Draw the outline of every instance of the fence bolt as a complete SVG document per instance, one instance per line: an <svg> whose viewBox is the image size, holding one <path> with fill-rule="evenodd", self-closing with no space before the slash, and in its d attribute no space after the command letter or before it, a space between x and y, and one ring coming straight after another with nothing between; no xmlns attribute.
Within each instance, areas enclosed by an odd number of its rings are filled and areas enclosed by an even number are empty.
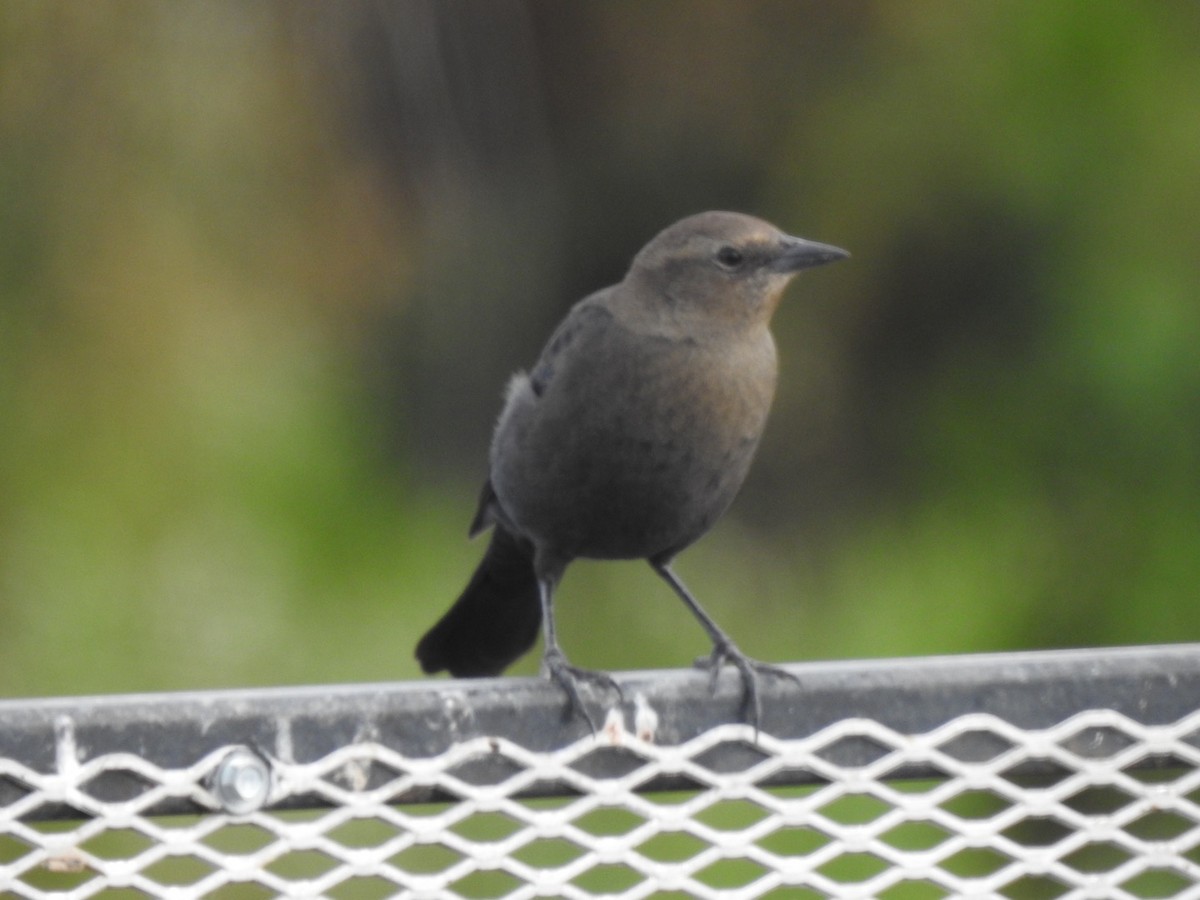
<svg viewBox="0 0 1200 900"><path fill-rule="evenodd" d="M211 791L224 810L230 814L241 815L256 811L263 806L269 795L271 784L270 768L263 758L246 747L235 747L224 758L213 773L211 784Z"/></svg>

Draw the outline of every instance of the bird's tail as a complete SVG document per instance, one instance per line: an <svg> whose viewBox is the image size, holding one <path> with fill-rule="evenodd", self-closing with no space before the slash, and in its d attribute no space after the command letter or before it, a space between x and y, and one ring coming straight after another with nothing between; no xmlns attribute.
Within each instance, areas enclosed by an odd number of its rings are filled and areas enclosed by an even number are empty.
<svg viewBox="0 0 1200 900"><path fill-rule="evenodd" d="M497 524L485 554L466 588L454 604L417 644L416 656L424 672L432 674L447 669L454 677L479 677L496 675L531 648L537 638L542 616L538 583L534 568L531 548Z"/></svg>

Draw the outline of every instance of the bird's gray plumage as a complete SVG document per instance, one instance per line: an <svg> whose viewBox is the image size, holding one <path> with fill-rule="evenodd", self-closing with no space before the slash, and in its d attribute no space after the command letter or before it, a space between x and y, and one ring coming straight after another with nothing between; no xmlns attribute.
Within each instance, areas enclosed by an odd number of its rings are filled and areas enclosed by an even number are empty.
<svg viewBox="0 0 1200 900"><path fill-rule="evenodd" d="M714 641L713 666L729 661L741 669L757 717L756 671L769 668L746 658L706 614L669 568L674 556L702 536L727 508L743 482L764 429L777 381L776 350L768 325L785 287L797 270L844 258L844 250L788 236L764 221L736 213L712 212L689 217L664 230L638 252L625 279L578 302L556 330L530 371L512 377L492 440L489 475L471 531L493 525L496 532L478 572L460 599L418 645L417 654L426 672L447 669L454 675L496 674L531 647L540 618L546 633L545 666L586 716L575 683L581 678L611 680L567 665L554 633L551 597L567 565L575 558L620 559L645 558L687 604Z"/></svg>

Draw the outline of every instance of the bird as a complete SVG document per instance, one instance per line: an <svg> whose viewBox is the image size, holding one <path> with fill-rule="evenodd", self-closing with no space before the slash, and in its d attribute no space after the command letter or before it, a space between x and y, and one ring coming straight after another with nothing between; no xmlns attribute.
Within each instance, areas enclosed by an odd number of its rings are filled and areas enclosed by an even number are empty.
<svg viewBox="0 0 1200 900"><path fill-rule="evenodd" d="M785 670L748 657L701 606L671 567L676 556L711 529L739 492L764 430L777 382L777 355L769 324L786 286L799 271L849 257L841 248L789 235L762 219L736 212L710 211L688 216L659 232L635 256L623 280L577 302L551 336L532 368L511 377L490 446L489 469L469 531L471 538L490 528L491 541L461 596L417 643L416 656L425 674L447 671L454 677L495 677L534 646L540 630L543 640L542 672L566 692L566 715L576 712L596 729L579 689L586 682L621 690L611 675L571 665L558 642L554 617L554 593L568 565L576 559L644 560L690 610L712 642L711 654L696 663L709 671L714 689L719 669L729 663L742 675L743 716L757 727L761 713L759 675L795 678Z"/></svg>

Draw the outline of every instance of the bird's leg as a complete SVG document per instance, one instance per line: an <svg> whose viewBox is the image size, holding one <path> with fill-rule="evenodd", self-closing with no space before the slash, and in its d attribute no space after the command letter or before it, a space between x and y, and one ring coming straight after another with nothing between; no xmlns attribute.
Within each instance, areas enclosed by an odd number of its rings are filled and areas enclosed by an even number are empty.
<svg viewBox="0 0 1200 900"><path fill-rule="evenodd" d="M708 657L697 662L698 667L710 670L710 687L714 690L721 665L729 663L738 669L743 681L743 714L747 716L757 733L761 716L761 707L758 675L786 678L798 684L800 680L792 673L780 667L754 660L742 652L730 638L703 609L691 593L665 562L656 562L651 560L650 564L657 574L665 580L690 610L705 630L713 643L713 650Z"/></svg>
<svg viewBox="0 0 1200 900"><path fill-rule="evenodd" d="M544 649L542 664L543 672L562 687L568 698L568 705L565 712L567 716L573 711L579 713L588 723L593 733L598 730L596 723L584 704L579 691L579 682L587 682L601 685L615 691L623 702L624 696L620 685L606 673L584 669L571 665L562 651L557 640L553 608L554 580L540 577L538 583L543 615Z"/></svg>

